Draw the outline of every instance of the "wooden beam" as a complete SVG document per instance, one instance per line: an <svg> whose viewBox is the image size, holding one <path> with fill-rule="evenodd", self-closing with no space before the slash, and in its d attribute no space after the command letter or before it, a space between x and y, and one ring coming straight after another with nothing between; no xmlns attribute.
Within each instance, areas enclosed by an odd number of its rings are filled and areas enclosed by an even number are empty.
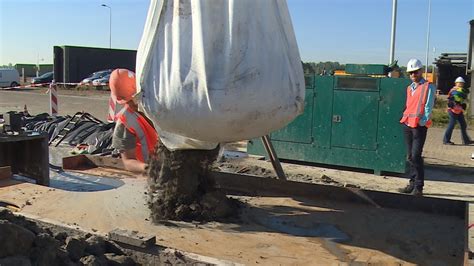
<svg viewBox="0 0 474 266"><path fill-rule="evenodd" d="M116 158L103 156L93 155L87 155L81 154L83 155L78 155L66 157L63 158L63 169L76 170L85 170L98 167L111 168L119 169L122 170L126 170L120 158Z"/></svg>
<svg viewBox="0 0 474 266"><path fill-rule="evenodd" d="M10 166L4 166L0 167L0 180L8 179L12 177L12 173L11 168Z"/></svg>
<svg viewBox="0 0 474 266"><path fill-rule="evenodd" d="M441 215L454 216L465 218L465 212L467 203L463 201L440 198L428 197L420 197L403 194L368 190L327 185L290 181L261 177L250 175L213 171L210 175L215 181L217 188L232 192L249 195L262 196L268 195L273 196L305 197L309 199L337 201L371 205L378 208L387 208L411 211L417 211Z"/></svg>
<svg viewBox="0 0 474 266"><path fill-rule="evenodd" d="M93 168L98 167L90 160L89 160L87 156L83 155L77 155L73 156L65 157L62 160L63 169L68 170L84 170Z"/></svg>

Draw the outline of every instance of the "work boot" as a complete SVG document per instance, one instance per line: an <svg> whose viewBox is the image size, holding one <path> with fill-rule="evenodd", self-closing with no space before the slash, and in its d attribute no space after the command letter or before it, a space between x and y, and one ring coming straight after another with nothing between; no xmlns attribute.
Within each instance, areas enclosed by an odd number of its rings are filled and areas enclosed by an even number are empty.
<svg viewBox="0 0 474 266"><path fill-rule="evenodd" d="M410 182L405 188L402 188L398 190L401 193L409 194L412 193L413 189L414 191L414 184Z"/></svg>
<svg viewBox="0 0 474 266"><path fill-rule="evenodd" d="M422 196L423 194L423 189L421 188L422 189L418 188L414 188L410 194L410 195L417 196Z"/></svg>

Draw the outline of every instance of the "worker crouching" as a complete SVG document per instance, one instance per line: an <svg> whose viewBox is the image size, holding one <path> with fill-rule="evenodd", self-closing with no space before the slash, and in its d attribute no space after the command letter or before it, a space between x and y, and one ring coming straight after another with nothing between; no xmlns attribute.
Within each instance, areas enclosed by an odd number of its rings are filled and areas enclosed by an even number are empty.
<svg viewBox="0 0 474 266"><path fill-rule="evenodd" d="M146 163L150 155L153 151L158 140L158 135L151 122L142 114L138 110L138 106L133 97L136 93L136 82L135 75L132 71L125 69L116 69L111 73L109 85L111 90L111 96L119 104L124 106L121 111L117 114L116 121L116 125L113 133L112 146L116 149L120 151L121 158L125 168L129 171L142 174L146 173L147 164Z"/></svg>

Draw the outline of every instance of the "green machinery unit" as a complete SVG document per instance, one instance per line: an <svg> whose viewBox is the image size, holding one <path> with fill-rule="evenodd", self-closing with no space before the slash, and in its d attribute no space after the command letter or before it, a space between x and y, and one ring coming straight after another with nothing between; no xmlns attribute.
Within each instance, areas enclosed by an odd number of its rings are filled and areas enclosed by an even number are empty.
<svg viewBox="0 0 474 266"><path fill-rule="evenodd" d="M387 66L381 65L346 65L346 76L318 76L314 75L305 77L306 85L305 112L284 128L270 134L270 138L279 158L283 159L375 170L375 175L384 172L404 173L406 165L406 152L402 127L399 122L404 108L406 88L411 82L407 79L386 77ZM247 153L257 155L266 155L263 145L259 139L249 141Z"/></svg>

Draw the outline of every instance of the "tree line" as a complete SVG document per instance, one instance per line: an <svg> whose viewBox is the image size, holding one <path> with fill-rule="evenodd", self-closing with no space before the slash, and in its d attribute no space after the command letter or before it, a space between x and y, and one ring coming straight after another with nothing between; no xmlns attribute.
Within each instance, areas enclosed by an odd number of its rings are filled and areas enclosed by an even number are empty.
<svg viewBox="0 0 474 266"><path fill-rule="evenodd" d="M312 62L302 62L304 73L305 74L330 75L333 74L335 70L344 70L345 66L345 65L341 64L338 62L332 62L328 61L326 62L318 62L320 63Z"/></svg>
<svg viewBox="0 0 474 266"><path fill-rule="evenodd" d="M345 65L338 62L327 61L325 62L302 62L304 72L305 76L306 74L327 75L331 75L333 74L335 70L345 70ZM399 68L401 73L401 77L406 76L406 66L401 65L403 66L398 65ZM430 74L433 70L433 69L432 65L428 66L428 71Z"/></svg>

